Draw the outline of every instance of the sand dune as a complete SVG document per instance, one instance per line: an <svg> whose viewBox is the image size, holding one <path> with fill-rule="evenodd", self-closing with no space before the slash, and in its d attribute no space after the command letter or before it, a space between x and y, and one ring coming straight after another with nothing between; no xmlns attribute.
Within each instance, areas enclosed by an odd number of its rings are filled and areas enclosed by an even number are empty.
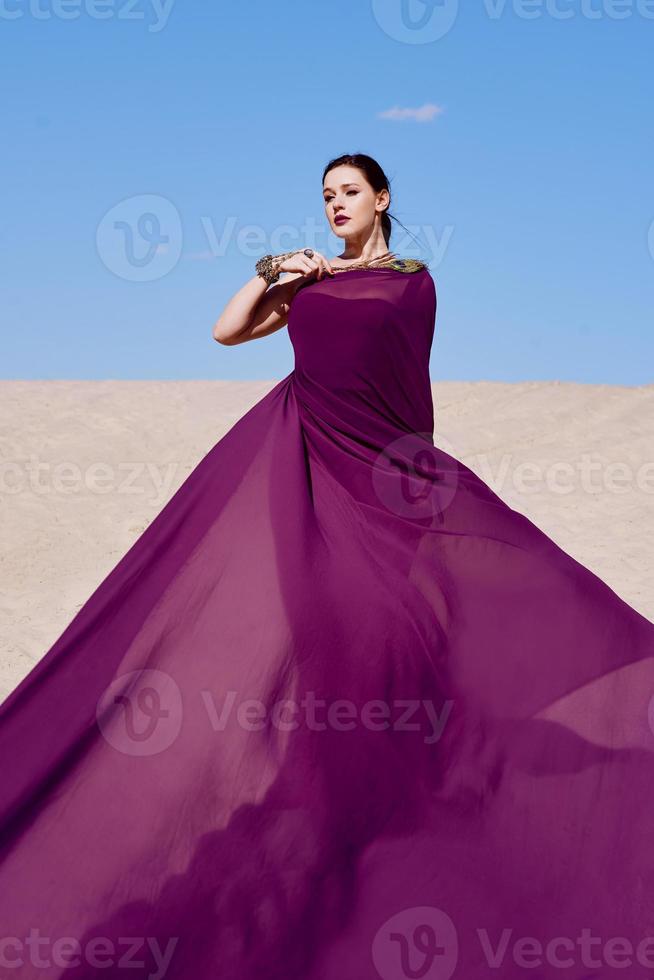
<svg viewBox="0 0 654 980"><path fill-rule="evenodd" d="M55 641L72 617L216 441L277 382L174 381L9 381L0 383L0 505L2 509L0 700L5 697ZM555 382L496 383L435 382L436 443L472 468L510 505L528 516L568 552L604 579L619 595L654 622L654 384L635 388Z"/></svg>

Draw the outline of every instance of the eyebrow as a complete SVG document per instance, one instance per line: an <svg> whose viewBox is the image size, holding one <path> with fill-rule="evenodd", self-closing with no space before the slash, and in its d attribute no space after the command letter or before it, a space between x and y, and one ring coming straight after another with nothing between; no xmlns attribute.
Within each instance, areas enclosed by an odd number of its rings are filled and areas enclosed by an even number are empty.
<svg viewBox="0 0 654 980"><path fill-rule="evenodd" d="M342 187L357 186L359 185L354 182L347 182L349 183L344 183L340 186ZM323 193L325 193L332 190L333 189L329 187L325 187L324 189L323 187Z"/></svg>

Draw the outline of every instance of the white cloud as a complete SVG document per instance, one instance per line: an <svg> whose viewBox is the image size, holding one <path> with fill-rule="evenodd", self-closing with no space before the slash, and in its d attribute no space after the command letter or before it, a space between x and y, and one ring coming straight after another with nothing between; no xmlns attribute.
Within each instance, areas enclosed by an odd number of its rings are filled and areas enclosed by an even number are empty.
<svg viewBox="0 0 654 980"><path fill-rule="evenodd" d="M399 107L397 106L378 113L378 118L389 119L395 121L411 120L417 122L430 122L437 116L444 112L444 108L432 103L428 103L418 108Z"/></svg>

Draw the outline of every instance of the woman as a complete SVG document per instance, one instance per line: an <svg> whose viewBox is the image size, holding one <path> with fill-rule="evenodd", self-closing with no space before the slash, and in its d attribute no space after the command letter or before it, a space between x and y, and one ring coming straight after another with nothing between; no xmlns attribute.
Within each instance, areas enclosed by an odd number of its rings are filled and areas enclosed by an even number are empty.
<svg viewBox="0 0 654 980"><path fill-rule="evenodd" d="M266 257L221 314L213 335L225 345L261 338L287 323L296 366L212 448L0 710L2 849L0 871L2 977L135 977L330 980L482 978L650 976L654 965L654 765L648 707L653 682L654 626L502 499L466 466L434 446L429 361L436 308L435 284L424 262L398 261L390 251L389 184L375 160L360 153L331 160L322 176L326 214L345 249L333 259L311 250Z"/></svg>

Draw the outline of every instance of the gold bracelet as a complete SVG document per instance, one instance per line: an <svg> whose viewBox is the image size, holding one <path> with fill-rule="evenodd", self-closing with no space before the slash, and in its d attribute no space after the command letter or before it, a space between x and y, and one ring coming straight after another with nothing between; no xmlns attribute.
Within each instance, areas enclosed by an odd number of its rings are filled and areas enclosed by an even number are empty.
<svg viewBox="0 0 654 980"><path fill-rule="evenodd" d="M295 254L298 250L295 250L274 256L270 254L264 256L258 260L255 267L257 274L261 276L266 282L269 285L278 281L280 274L277 267L287 258Z"/></svg>

